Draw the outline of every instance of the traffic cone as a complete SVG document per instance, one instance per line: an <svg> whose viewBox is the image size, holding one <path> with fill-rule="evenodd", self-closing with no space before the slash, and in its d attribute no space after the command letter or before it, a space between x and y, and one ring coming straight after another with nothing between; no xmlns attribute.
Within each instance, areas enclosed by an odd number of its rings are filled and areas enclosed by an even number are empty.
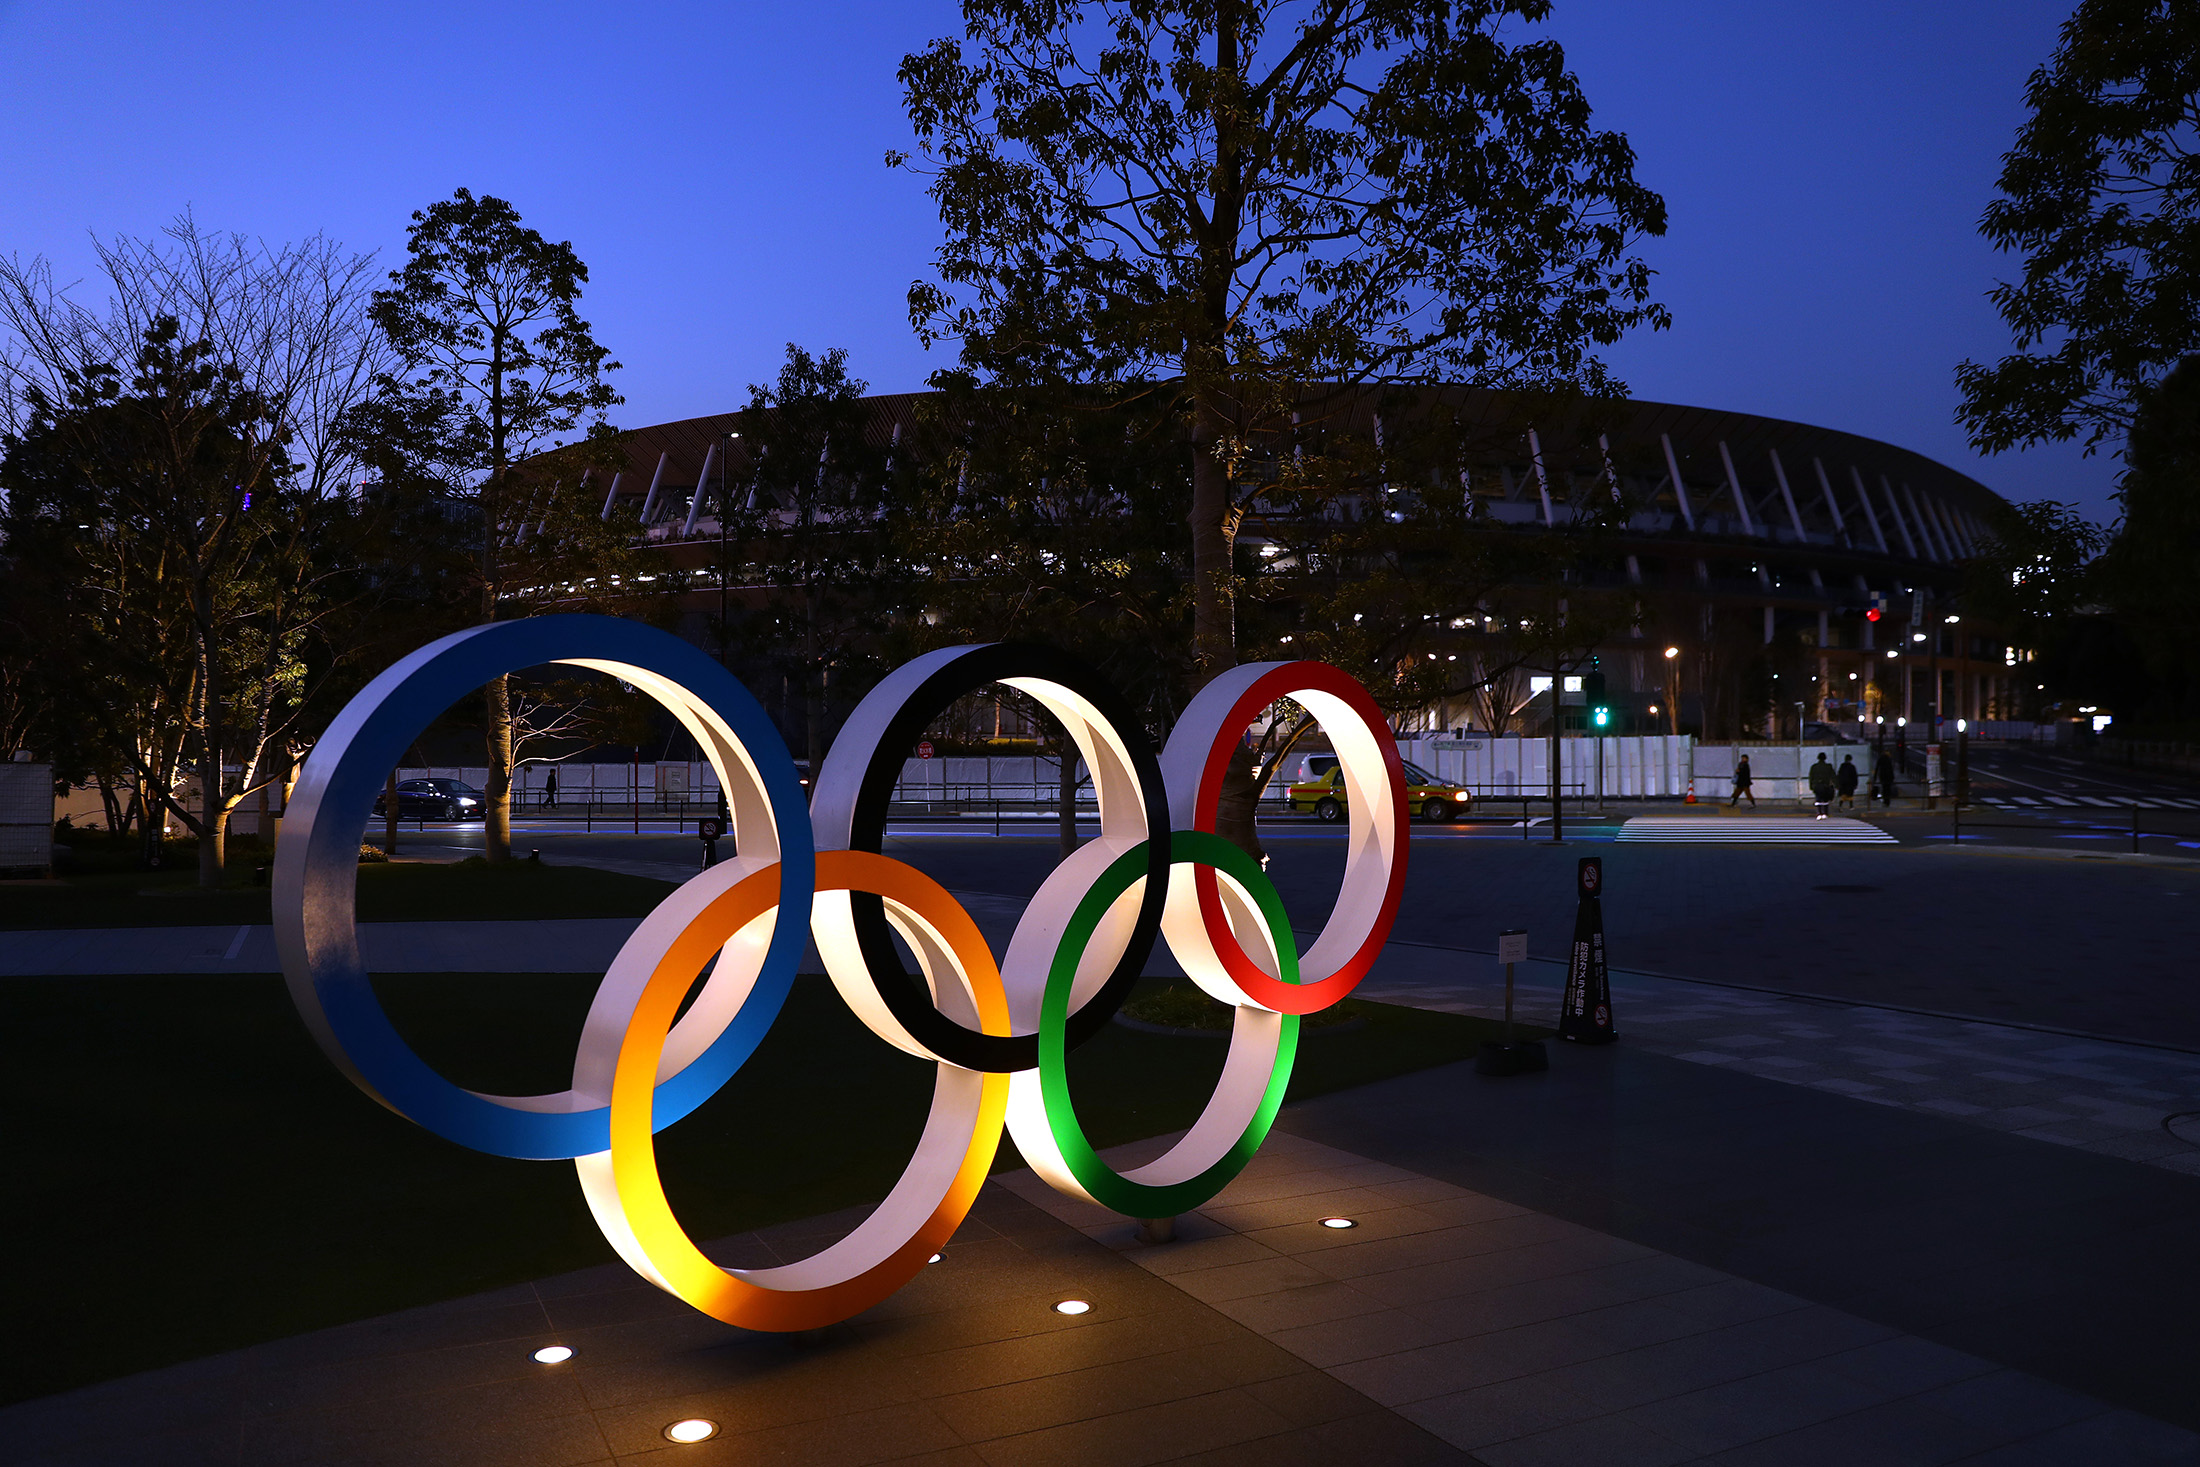
<svg viewBox="0 0 2200 1467"><path fill-rule="evenodd" d="M1688 781L1687 789L1684 803L1690 804L1697 803L1694 787L1695 780L1692 775Z"/></svg>

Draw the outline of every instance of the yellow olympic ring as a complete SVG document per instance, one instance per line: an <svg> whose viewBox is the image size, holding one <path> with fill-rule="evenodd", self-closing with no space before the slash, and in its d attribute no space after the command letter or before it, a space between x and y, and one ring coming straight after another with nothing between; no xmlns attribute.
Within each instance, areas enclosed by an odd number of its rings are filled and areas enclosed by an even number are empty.
<svg viewBox="0 0 2200 1467"><path fill-rule="evenodd" d="M702 904L668 943L638 934L607 974L607 987L648 968L627 1022L620 1024L609 1092L611 1150L574 1160L584 1192L606 1236L631 1266L661 1288L720 1321L761 1332L822 1328L881 1302L916 1275L962 1223L990 1169L1002 1133L1010 1078L939 1063L931 1114L910 1166L884 1202L848 1237L808 1259L771 1269L724 1269L702 1254L674 1216L659 1177L652 1128L653 1095L671 1024L700 969L722 945L730 961L745 935L758 952L762 944L751 931L777 912L779 866L741 871L690 898ZM992 954L967 912L938 884L905 863L864 851L831 851L818 854L817 889L871 892L882 897L897 931L910 943L942 1009L989 1036L1010 1033L1009 1005ZM585 1090L586 1057L576 1070L576 1093Z"/></svg>

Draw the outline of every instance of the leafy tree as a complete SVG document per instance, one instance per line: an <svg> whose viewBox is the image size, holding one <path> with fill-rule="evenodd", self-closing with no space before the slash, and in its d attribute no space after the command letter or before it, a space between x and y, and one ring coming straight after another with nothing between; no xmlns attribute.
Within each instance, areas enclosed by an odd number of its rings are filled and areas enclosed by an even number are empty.
<svg viewBox="0 0 2200 1467"><path fill-rule="evenodd" d="M1491 424L1467 424L1438 397L1394 391L1385 394L1371 433L1342 428L1301 435L1289 453L1270 454L1269 483L1253 503L1265 545L1243 575L1261 645L1272 655L1315 656L1352 670L1393 713L1403 718L1477 703L1484 727L1499 728L1519 709L1524 675L1568 669L1626 623L1631 606L1598 587L1591 571L1610 556L1605 543L1619 506L1603 487L1565 499L1563 521L1552 527L1499 524L1474 498L1473 482L1526 428L1511 412ZM1546 469L1560 485L1572 479L1555 438L1545 446ZM1532 399L1518 410L1555 407L1546 399Z"/></svg>
<svg viewBox="0 0 2200 1467"><path fill-rule="evenodd" d="M502 199L459 191L413 216L406 263L373 298L372 315L401 364L377 377L377 397L348 420L354 440L370 448L385 479L435 484L441 494L471 505L473 588L480 622L519 612L548 577L544 568L515 564L515 548L541 517L535 513L542 486L514 470L520 461L562 445L574 434L608 461L612 431L603 414L622 401L604 377L617 368L576 309L589 273L569 242L550 243ZM500 677L486 686L486 850L491 862L510 859L511 712L508 680Z"/></svg>
<svg viewBox="0 0 2200 1467"><path fill-rule="evenodd" d="M1665 325L1631 241L1664 228L1663 201L1636 182L1626 139L1591 128L1587 103L1553 40L1513 40L1507 27L1546 19L1548 0L1230 0L1192 5L1126 0L1076 7L1031 0L964 0L965 43L945 38L902 62L905 101L946 232L933 281L911 287L911 318L926 339L958 339L967 369L1010 387L1073 381L1168 405L1188 416L1194 649L1204 677L1235 663L1236 533L1255 485L1246 482L1263 437L1345 406L1367 385L1443 381L1619 390L1589 351L1637 324Z"/></svg>
<svg viewBox="0 0 2200 1467"><path fill-rule="evenodd" d="M2200 584L2194 573L2200 565L2200 355L2186 358L2163 381L2137 414L2126 451L2127 468L2118 494L2124 516L2101 563L2100 583L2155 674L2158 686L2173 690L2188 718L2200 702L2191 691L2200 672L2195 636L2200 634Z"/></svg>
<svg viewBox="0 0 2200 1467"><path fill-rule="evenodd" d="M917 646L984 640L1034 640L1065 648L1098 668L1159 731L1173 721L1189 667L1189 597L1181 530L1188 491L1182 453L1149 420L1154 404L1106 406L1080 390L984 388L962 373L942 376L943 392L923 403L915 446L924 470L899 494L889 523L897 558L913 569L903 601L922 631ZM1031 700L1023 711L1045 734L1060 773L1060 848L1065 856L1075 849L1076 751L1052 717Z"/></svg>
<svg viewBox="0 0 2200 1467"><path fill-rule="evenodd" d="M1990 296L2014 333L2016 351L1990 367L1966 360L1956 373L1963 400L1957 415L1982 453L2082 437L2088 450L2126 435L2150 388L2200 341L2200 158L2194 151L2196 119L2200 119L2200 0L2083 0L2062 27L2056 54L2026 84L2030 115L2003 161L1998 197L1985 210L1980 230L1998 249L2023 255L2022 277L1997 285Z"/></svg>
<svg viewBox="0 0 2200 1467"><path fill-rule="evenodd" d="M891 604L893 577L879 532L888 458L869 438L868 384L848 372L846 350L835 348L816 356L790 342L780 371L771 383L752 384L740 438L748 481L745 495L734 488L731 465L723 495L728 534L750 563L740 569L721 567L721 574L750 575L764 590L764 604L745 618L740 629L753 651L762 654L800 694L804 749L814 768L822 763L836 677L844 695L862 682L860 647L876 633L881 605Z"/></svg>
<svg viewBox="0 0 2200 1467"><path fill-rule="evenodd" d="M2108 539L2100 527L2082 516L2075 505L2043 500L2011 504L1997 502L1989 513L1989 538L1967 566L1963 602L1966 611L2006 630L2021 646L2036 647L2052 637L2058 621L2078 613L2098 595L2090 567Z"/></svg>

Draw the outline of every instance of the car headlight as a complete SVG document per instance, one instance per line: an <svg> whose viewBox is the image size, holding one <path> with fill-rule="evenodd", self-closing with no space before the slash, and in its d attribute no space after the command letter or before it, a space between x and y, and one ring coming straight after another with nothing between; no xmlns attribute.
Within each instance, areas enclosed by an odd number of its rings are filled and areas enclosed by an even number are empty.
<svg viewBox="0 0 2200 1467"><path fill-rule="evenodd" d="M1455 790L1453 793L1453 799L1460 801L1467 801L1471 799L1471 793L1466 790Z"/></svg>
<svg viewBox="0 0 2200 1467"><path fill-rule="evenodd" d="M479 802L475 799L466 797L460 797L457 801L458 805L463 808L468 808L476 806Z"/></svg>

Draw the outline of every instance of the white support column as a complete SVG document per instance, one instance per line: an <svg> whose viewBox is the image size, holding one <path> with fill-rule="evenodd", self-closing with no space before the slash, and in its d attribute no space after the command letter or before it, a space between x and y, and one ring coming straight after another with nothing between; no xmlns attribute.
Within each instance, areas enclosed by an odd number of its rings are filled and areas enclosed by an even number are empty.
<svg viewBox="0 0 2200 1467"><path fill-rule="evenodd" d="M1914 559L1922 558L1919 553L1917 539L1912 534L1904 517L1892 483L1885 473L1880 475L1888 507L1909 558Z"/></svg>
<svg viewBox="0 0 2200 1467"><path fill-rule="evenodd" d="M1937 502L1930 492L1917 496L1931 521L1936 534L1943 543L1951 560L1963 558L1967 553L1955 526L1953 513L1948 507Z"/></svg>
<svg viewBox="0 0 2200 1467"><path fill-rule="evenodd" d="M1855 490L1878 548L1883 553L1891 553L1890 546L1881 526L1880 519L1870 499L1860 471L1853 463L1850 470Z"/></svg>
<svg viewBox="0 0 2200 1467"><path fill-rule="evenodd" d="M603 506L601 518L608 521L614 509L623 477L623 472L615 472Z"/></svg>
<svg viewBox="0 0 2200 1467"><path fill-rule="evenodd" d="M1837 532L1845 536L1847 532L1845 520L1830 483L1830 479L1821 459L1814 456L1812 462L1825 501Z"/></svg>
<svg viewBox="0 0 2200 1467"><path fill-rule="evenodd" d="M1604 469L1613 503L1617 506L1623 502L1620 483L1612 461L1607 436L1600 433L1598 440Z"/></svg>
<svg viewBox="0 0 2200 1467"><path fill-rule="evenodd" d="M1807 541L1807 535L1781 461L1776 450L1767 449L1774 470L1777 485L1798 541Z"/></svg>
<svg viewBox="0 0 2200 1467"><path fill-rule="evenodd" d="M1687 491L1677 463L1677 457L1669 436L1661 433L1661 442L1670 478L1682 519L1688 530L1694 533L1696 525Z"/></svg>
<svg viewBox="0 0 2200 1467"><path fill-rule="evenodd" d="M1545 527L1554 527L1553 503L1550 495L1547 476L1538 434L1532 427L1527 434L1531 450L1531 462L1536 477Z"/></svg>
<svg viewBox="0 0 2200 1467"><path fill-rule="evenodd" d="M1931 526L1936 540L1941 546L1944 559L1951 562L1961 559L1962 554L1955 536L1952 532L1946 515L1930 493L1916 493L1915 497Z"/></svg>
<svg viewBox="0 0 2200 1467"><path fill-rule="evenodd" d="M1969 554L1976 555L1980 546L1986 542L1987 536L1981 522L1967 510L1955 511L1960 530L1963 534Z"/></svg>
<svg viewBox="0 0 2200 1467"><path fill-rule="evenodd" d="M704 500L707 483L713 466L718 461L719 443L714 439L707 450L705 460L694 489L682 532L682 539L692 538Z"/></svg>
<svg viewBox="0 0 2200 1467"><path fill-rule="evenodd" d="M1721 439L1717 446L1727 477L1728 487L1736 503L1745 533L1755 535L1762 533L1754 523L1727 444Z"/></svg>
<svg viewBox="0 0 2200 1467"><path fill-rule="evenodd" d="M645 530L650 524L658 499L669 457L669 453L661 453L652 478L641 514L641 525Z"/></svg>
<svg viewBox="0 0 2200 1467"><path fill-rule="evenodd" d="M1767 604L1763 609L1763 640L1766 645L1770 645L1774 641L1775 631L1775 608Z"/></svg>
<svg viewBox="0 0 2200 1467"><path fill-rule="evenodd" d="M1937 560L1945 563L1951 558L1935 533L1926 515L1920 507L1918 497L1906 482L1900 486L1903 500L1919 530L1919 535L1926 545L1928 554Z"/></svg>

